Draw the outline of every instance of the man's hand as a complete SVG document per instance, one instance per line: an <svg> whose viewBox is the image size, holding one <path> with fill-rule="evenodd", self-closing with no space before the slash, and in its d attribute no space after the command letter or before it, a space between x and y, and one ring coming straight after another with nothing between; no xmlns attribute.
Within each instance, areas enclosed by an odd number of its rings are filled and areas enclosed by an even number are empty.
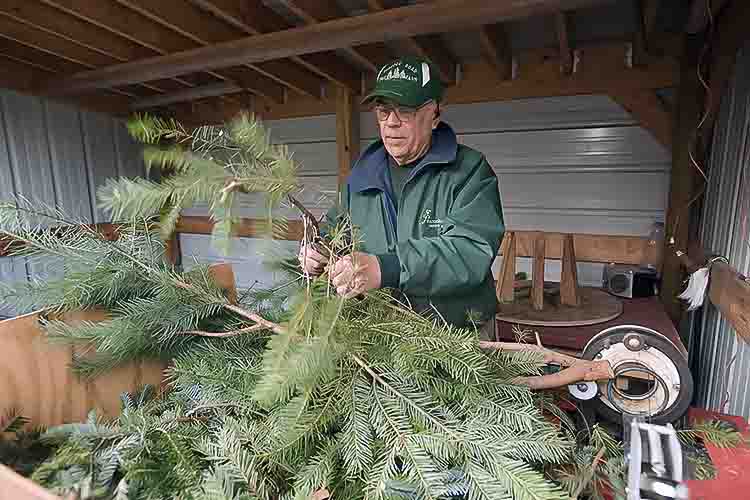
<svg viewBox="0 0 750 500"><path fill-rule="evenodd" d="M370 254L359 252L355 252L336 261L330 273L330 279L335 288L337 293L345 298L350 298L361 294L369 290L380 288L381 282L381 272L379 260L376 256Z"/></svg>
<svg viewBox="0 0 750 500"><path fill-rule="evenodd" d="M304 241L300 247L298 256L301 266L305 274L312 276L319 276L323 272L328 261L328 257L319 251L314 244L305 244Z"/></svg>

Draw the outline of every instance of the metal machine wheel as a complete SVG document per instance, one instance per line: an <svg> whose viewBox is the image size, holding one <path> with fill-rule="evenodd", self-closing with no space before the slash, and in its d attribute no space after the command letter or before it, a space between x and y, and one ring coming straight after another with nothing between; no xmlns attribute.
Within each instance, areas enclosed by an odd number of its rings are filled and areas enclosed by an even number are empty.
<svg viewBox="0 0 750 500"><path fill-rule="evenodd" d="M635 325L618 325L604 330L591 339L584 349L583 358L588 360L603 359L609 360L615 373L615 378L599 382L598 397L590 401L598 414L613 422L621 422L623 415L637 416L656 424L673 422L685 413L692 399L693 391L693 380L685 356L667 337L652 329Z"/></svg>

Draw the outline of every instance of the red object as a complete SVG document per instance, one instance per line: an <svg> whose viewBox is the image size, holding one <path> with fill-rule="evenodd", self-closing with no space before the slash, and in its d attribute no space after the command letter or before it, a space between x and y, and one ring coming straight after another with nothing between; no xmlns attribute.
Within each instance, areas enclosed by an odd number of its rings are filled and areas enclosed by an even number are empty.
<svg viewBox="0 0 750 500"><path fill-rule="evenodd" d="M593 325L570 327L529 326L528 328L538 332L545 347L578 351L582 351L588 341L600 332L611 327L621 325L637 325L653 329L668 338L687 356L686 351L677 331L658 297L649 297L647 298L629 299L623 298L623 311L621 315L613 320ZM512 330L514 324L503 321L496 320L496 334L499 341L515 341L515 336Z"/></svg>
<svg viewBox="0 0 750 500"><path fill-rule="evenodd" d="M690 500L750 500L750 447L746 444L736 448L718 448L706 443L707 450L717 472L715 479L702 481L696 480L686 480ZM721 420L732 423L746 438L750 437L747 421L741 417L722 414L696 408L689 408L688 417L691 423L707 420Z"/></svg>

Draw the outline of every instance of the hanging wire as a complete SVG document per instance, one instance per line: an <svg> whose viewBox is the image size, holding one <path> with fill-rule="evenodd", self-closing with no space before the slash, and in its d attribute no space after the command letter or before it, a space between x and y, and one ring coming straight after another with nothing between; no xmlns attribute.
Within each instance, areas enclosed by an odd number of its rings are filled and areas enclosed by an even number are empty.
<svg viewBox="0 0 750 500"><path fill-rule="evenodd" d="M705 42L700 53L696 70L698 80L705 90L706 96L703 115L694 132L691 141L688 145L688 154L691 162L694 167L700 174L703 179L703 182L699 190L688 202L684 208L686 213L694 203L704 195L708 181L704 166L702 166L696 158L698 152L696 151L701 129L707 120L713 96L710 86L705 79L701 70L705 56L709 50L714 29L714 21L711 6L711 0L706 0L706 11L708 19L708 28ZM672 231L672 235L669 241L672 246L676 243L675 236L679 227L681 211L676 216Z"/></svg>

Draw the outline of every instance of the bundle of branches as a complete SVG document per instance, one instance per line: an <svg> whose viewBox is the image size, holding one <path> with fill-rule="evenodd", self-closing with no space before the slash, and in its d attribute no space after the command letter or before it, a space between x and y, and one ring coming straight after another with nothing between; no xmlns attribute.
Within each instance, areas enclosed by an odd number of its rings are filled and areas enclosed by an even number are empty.
<svg viewBox="0 0 750 500"><path fill-rule="evenodd" d="M86 423L72 423L48 430L43 437L56 445L56 454L35 471L33 478L58 493L77 492L80 498L207 499L411 498L532 499L568 498L591 489L589 473L603 455L575 449L574 426L548 395L531 392L517 377L541 373L542 353L482 350L476 328L457 329L438 318L417 314L386 290L351 299L336 297L325 275L312 280L284 261L280 267L289 273L288 281L272 289L247 291L236 302L215 283L205 265L184 272L165 260L163 236L169 234L182 206L206 201L219 228L215 234L218 243L231 238L233 193L265 191L272 201L269 208L298 189L294 177L295 166L284 148L272 146L257 121L244 117L224 128L207 127L189 132L171 122L144 118L131 123L131 131L147 143L169 138L172 146L147 151L147 158L173 173L160 184L142 179L114 179L100 193L100 199L123 223L118 241L108 241L89 226L70 221L59 211L20 201L0 206L0 232L24 243L17 251L30 258L48 254L61 257L64 273L59 279L23 284L6 291L2 300L14 298L24 306L51 311L106 309L108 320L72 325L49 319L43 324L50 339L89 345L92 350L76 359L73 366L81 376L94 376L124 362L155 357L171 361L167 373L168 390L160 395L151 390L124 396L122 416L108 423L92 414ZM327 243L334 254L351 251L350 228L338 227L329 231Z"/></svg>

